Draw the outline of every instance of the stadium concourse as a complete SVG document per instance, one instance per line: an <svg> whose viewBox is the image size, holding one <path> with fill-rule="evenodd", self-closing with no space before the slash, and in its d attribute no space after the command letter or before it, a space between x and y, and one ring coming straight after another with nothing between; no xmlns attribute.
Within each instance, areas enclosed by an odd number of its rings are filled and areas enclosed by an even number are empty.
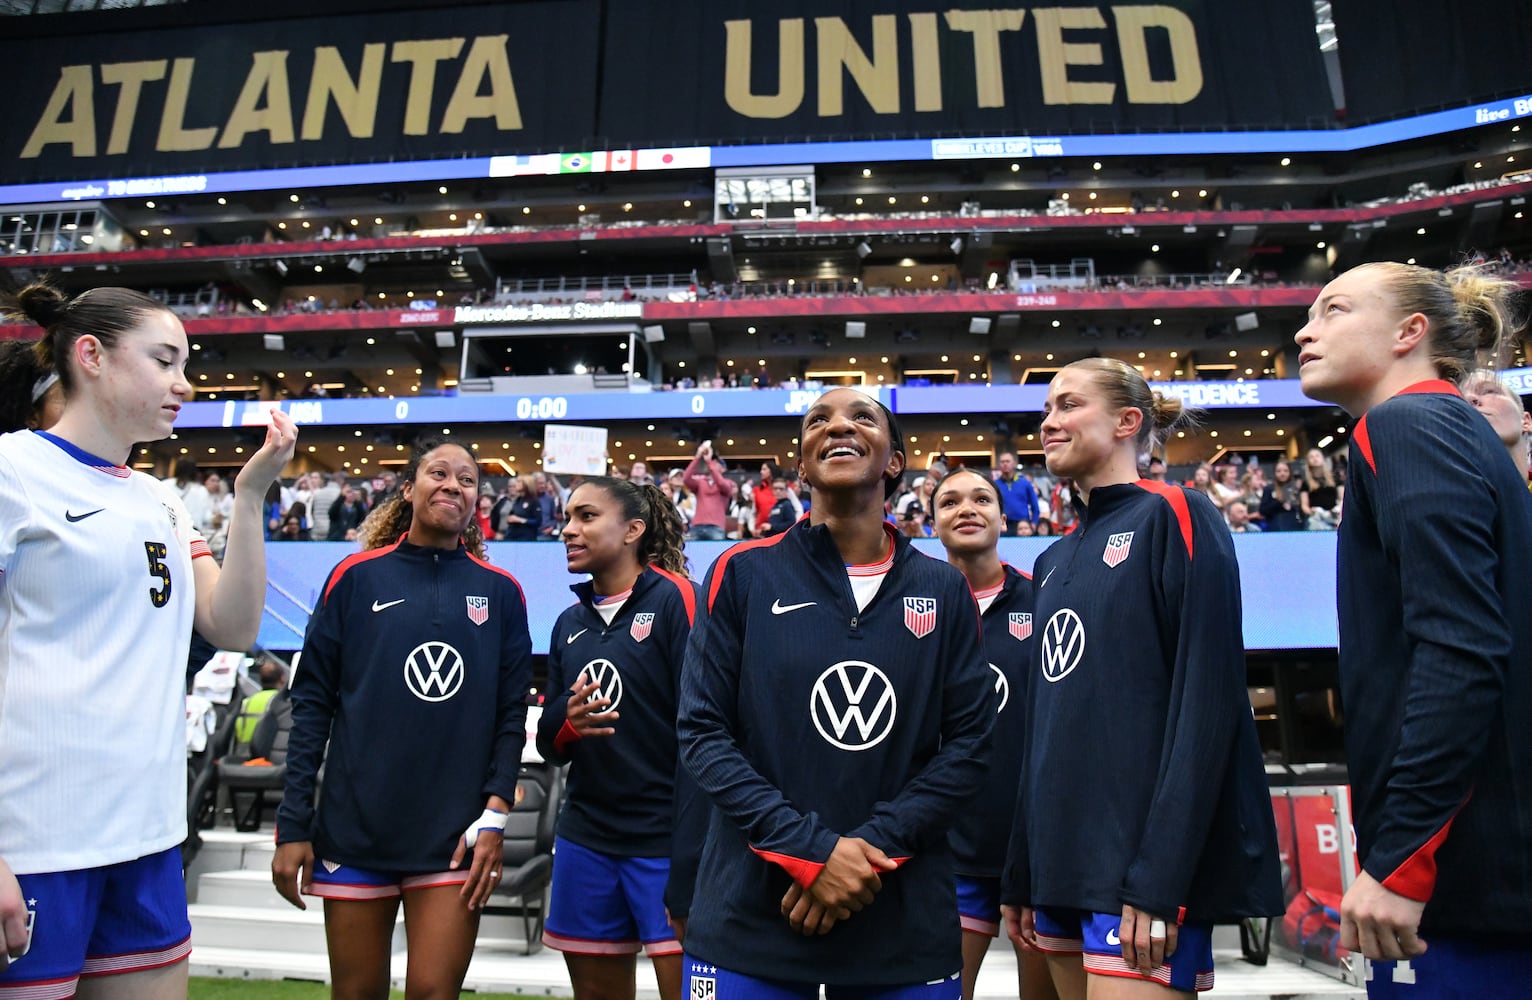
<svg viewBox="0 0 1532 1000"><path fill-rule="evenodd" d="M1225 515L1240 564L1247 679L1280 838L1286 912L1263 924L1215 931L1216 997L1362 996L1365 972L1338 948L1340 896L1356 875L1337 680L1334 554L1353 424L1343 411L1302 395L1294 336L1325 284L1357 264L1385 259L1443 269L1466 259L1532 288L1532 6L1481 0L1378 0L1023 6L884 0L784 5L668 0L663 5L592 0L268 0L256 6L189 0L0 0L0 56L19 80L0 130L0 293L45 278L70 296L106 284L148 293L183 321L194 390L167 439L134 445L132 467L174 483L216 556L224 550L232 484L278 408L300 428L298 452L266 499L268 585L257 653L291 661L329 569L355 549L356 527L391 490L412 443L429 436L460 442L479 460L489 557L524 583L540 693L554 620L570 601L563 547L552 543L572 479L607 472L656 481L687 515L686 467L708 442L737 486L722 527L727 540L756 537L798 516L801 416L827 388L859 386L899 419L909 471L887 514L930 555L931 490L953 468L996 471L1018 498L1028 537L1001 539L1000 555L1024 570L1072 518L1070 487L1046 473L1039 432L1047 384L1063 366L1087 358L1116 358L1204 414L1164 443L1147 474L1202 490ZM323 918L285 905L272 888L272 805L248 797L259 775L214 780L223 746L194 760L188 878L195 974L327 980ZM465 988L568 996L563 958L540 947L523 898L505 897L485 917ZM1003 939L990 950L975 991L985 999L1016 996L1016 959ZM1532 393L1532 369L1521 346L1498 359L1503 383ZM557 809L558 774L528 749L525 765ZM729 541L687 545L698 578ZM0 341L36 341L39 327L9 320ZM392 980L404 980L403 922L393 936ZM658 996L649 963L639 962L640 995Z"/></svg>

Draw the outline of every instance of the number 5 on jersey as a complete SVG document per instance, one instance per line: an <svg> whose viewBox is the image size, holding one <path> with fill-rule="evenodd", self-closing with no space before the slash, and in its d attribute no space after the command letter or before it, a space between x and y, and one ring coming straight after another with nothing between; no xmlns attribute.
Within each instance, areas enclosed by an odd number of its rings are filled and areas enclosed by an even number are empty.
<svg viewBox="0 0 1532 1000"><path fill-rule="evenodd" d="M145 541L145 547L151 576L163 581L163 588L150 587L149 591L152 607L161 608L167 605L172 591L172 583L170 569L164 561L167 554L167 546L161 542Z"/></svg>

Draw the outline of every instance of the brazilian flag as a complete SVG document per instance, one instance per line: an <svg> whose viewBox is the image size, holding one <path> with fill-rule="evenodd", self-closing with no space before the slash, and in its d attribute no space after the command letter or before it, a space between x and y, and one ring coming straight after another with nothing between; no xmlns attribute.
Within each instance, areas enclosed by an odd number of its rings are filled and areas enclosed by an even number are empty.
<svg viewBox="0 0 1532 1000"><path fill-rule="evenodd" d="M561 156L559 166L559 174L582 173L588 173L592 171L593 153L569 153Z"/></svg>

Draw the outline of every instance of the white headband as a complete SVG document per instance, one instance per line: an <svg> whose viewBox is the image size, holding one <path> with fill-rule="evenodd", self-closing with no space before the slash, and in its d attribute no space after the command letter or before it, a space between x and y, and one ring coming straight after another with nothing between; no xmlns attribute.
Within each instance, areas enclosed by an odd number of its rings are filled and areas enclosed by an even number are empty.
<svg viewBox="0 0 1532 1000"><path fill-rule="evenodd" d="M57 372L53 372L38 379L34 385L31 398L33 405L38 404L52 387L60 380Z"/></svg>

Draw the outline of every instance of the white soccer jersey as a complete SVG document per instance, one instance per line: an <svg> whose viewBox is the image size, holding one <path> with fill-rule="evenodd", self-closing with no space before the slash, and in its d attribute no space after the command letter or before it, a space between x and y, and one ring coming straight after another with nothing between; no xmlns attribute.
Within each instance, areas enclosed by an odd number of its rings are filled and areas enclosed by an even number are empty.
<svg viewBox="0 0 1532 1000"><path fill-rule="evenodd" d="M0 437L0 854L16 873L56 872L119 863L177 846L186 835L184 682L194 611L193 558L210 554L178 496L152 477L101 461L43 435L25 431Z"/></svg>

